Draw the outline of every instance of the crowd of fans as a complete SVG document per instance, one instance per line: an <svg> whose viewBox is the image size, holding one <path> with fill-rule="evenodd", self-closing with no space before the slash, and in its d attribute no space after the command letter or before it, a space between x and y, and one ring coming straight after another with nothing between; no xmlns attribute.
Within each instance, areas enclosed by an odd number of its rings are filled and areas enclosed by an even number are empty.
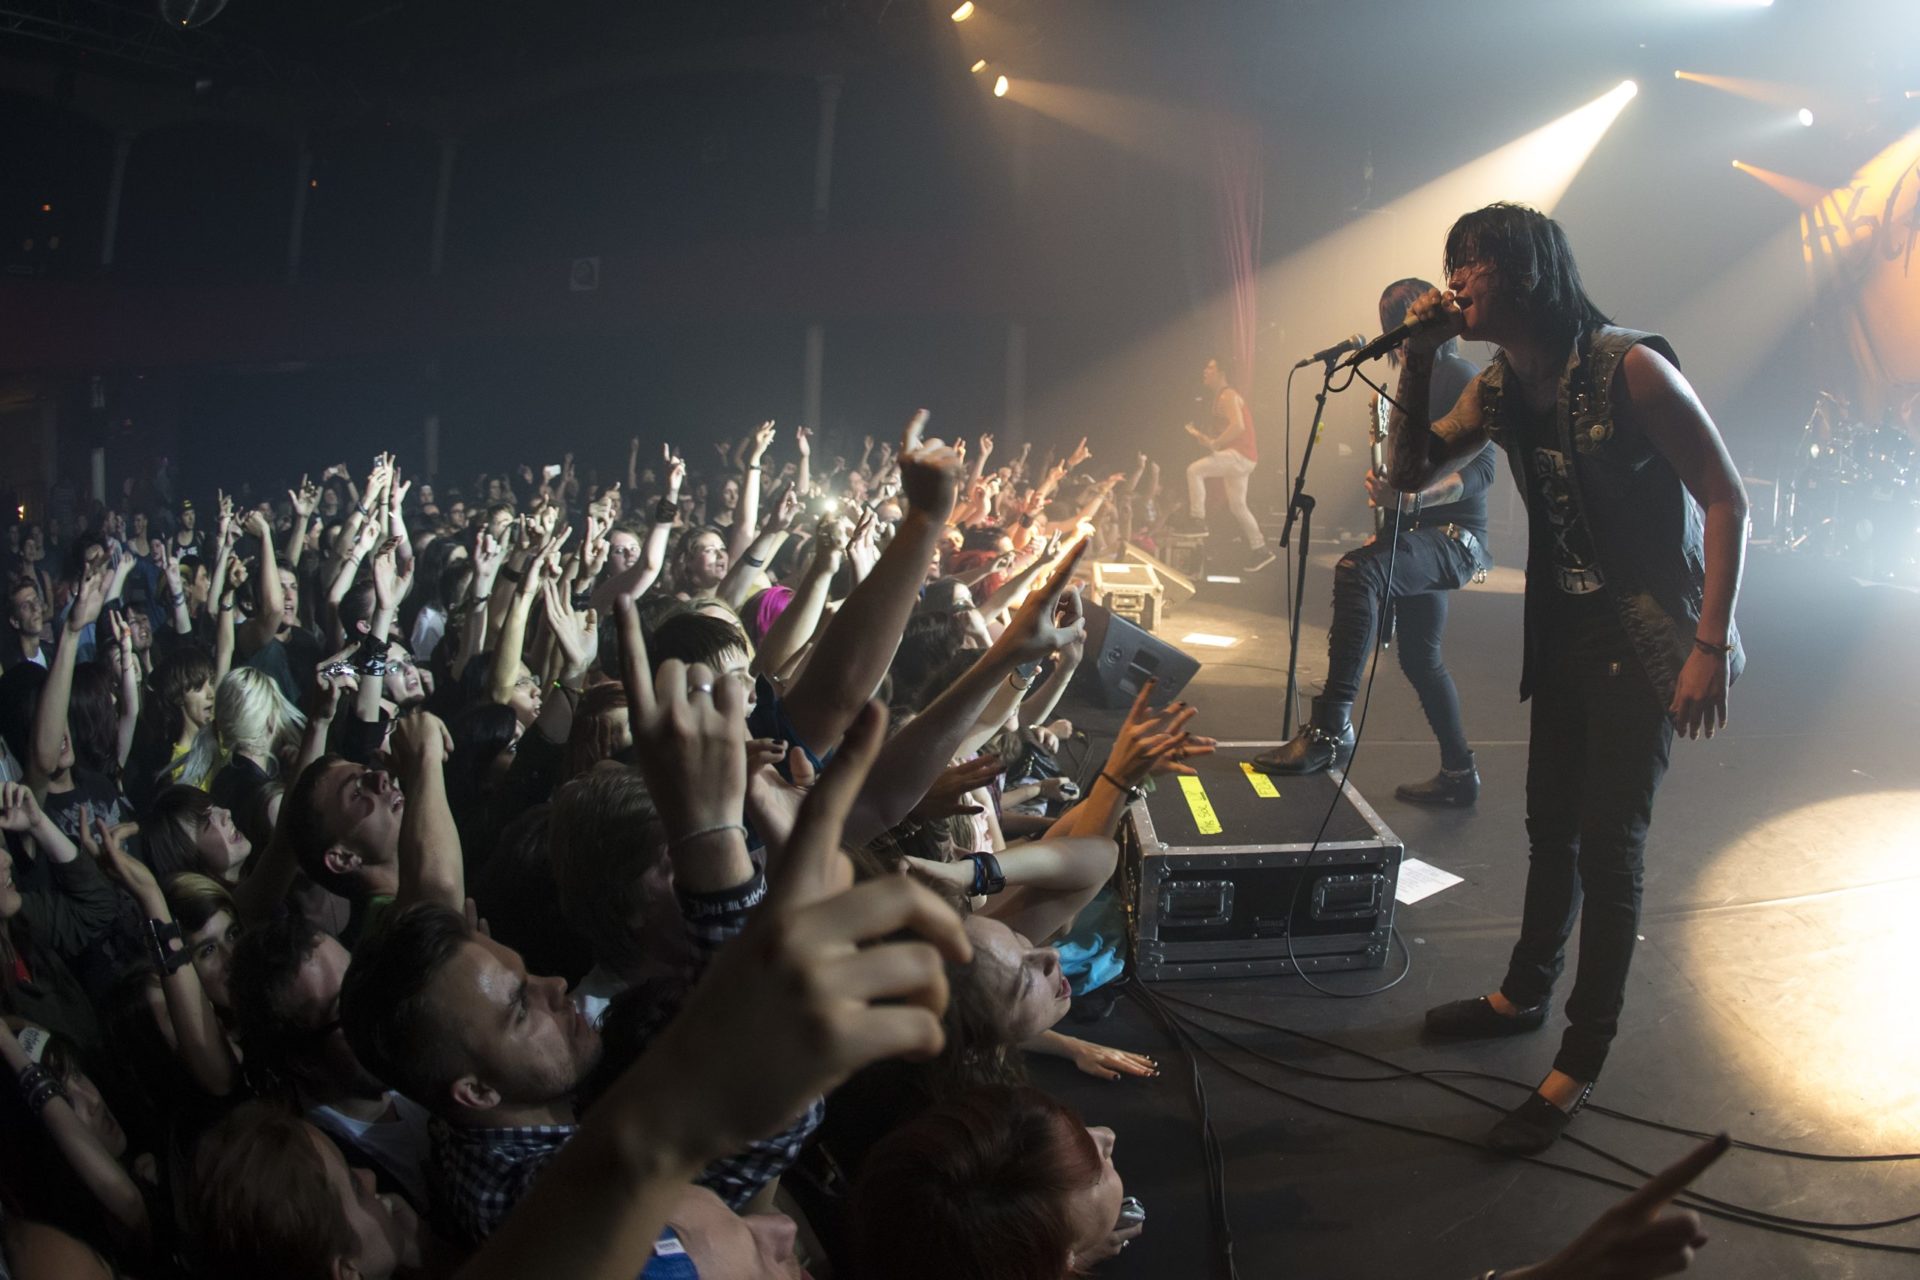
<svg viewBox="0 0 1920 1280"><path fill-rule="evenodd" d="M761 426L702 469L634 441L623 478L600 484L567 461L435 492L382 455L364 475L337 464L270 500L224 495L202 509L145 484L58 527L9 527L0 691L0 1273L19 1277L800 1276L1063 1279L1119 1254L1144 1228L1114 1166L1115 1138L1027 1082L1025 1055L1051 1053L1103 1078L1157 1075L1153 1060L1057 1031L1074 993L1058 944L1113 878L1122 812L1149 779L1213 748L1192 731L1193 708L1142 693L1103 759L1063 769L1074 726L1055 717L1086 643L1077 570L1159 522L1157 468L1082 477L1086 442L1054 461L928 438L921 413L900 440L826 462L806 432ZM1559 1258L1511 1276L1652 1275L1699 1243L1697 1219L1658 1212L1667 1191L1616 1210ZM1642 1269L1592 1269L1626 1250Z"/></svg>

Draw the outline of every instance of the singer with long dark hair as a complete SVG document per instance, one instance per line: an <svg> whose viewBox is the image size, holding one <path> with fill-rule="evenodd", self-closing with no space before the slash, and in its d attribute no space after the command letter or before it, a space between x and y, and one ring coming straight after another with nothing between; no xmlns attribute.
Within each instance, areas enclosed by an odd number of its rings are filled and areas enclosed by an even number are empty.
<svg viewBox="0 0 1920 1280"><path fill-rule="evenodd" d="M1465 807L1477 800L1480 781L1463 723L1457 691L1441 651L1449 594L1488 569L1486 493L1497 473L1496 449L1490 444L1418 491L1403 494L1388 487L1387 477L1370 468L1364 479L1376 516L1376 535L1341 558L1334 571L1333 618L1328 632L1328 669L1321 695L1314 699L1312 714L1293 739L1255 758L1254 767L1276 774L1306 774L1344 765L1355 741L1351 715L1386 602L1394 609L1400 665L1414 687L1441 750L1441 769L1432 779L1400 786L1395 795L1410 803ZM1449 409L1478 372L1451 338L1436 350L1426 396L1429 415L1437 417ZM1425 279L1409 278L1394 282L1379 296L1378 309L1383 330L1399 324L1414 301L1435 290Z"/></svg>
<svg viewBox="0 0 1920 1280"><path fill-rule="evenodd" d="M1460 217L1445 241L1446 292L1431 291L1415 302L1392 426L1391 478L1397 488L1416 489L1492 442L1503 448L1528 506L1530 531L1520 694L1532 700L1527 790L1530 855L1521 928L1505 977L1491 994L1430 1009L1427 1028L1444 1035L1497 1037L1543 1027L1574 922L1582 925L1575 984L1565 1006L1568 1024L1552 1069L1529 1099L1494 1126L1488 1141L1496 1150L1527 1155L1551 1146L1589 1096L1617 1032L1641 906L1644 853L1655 793L1667 768L1674 734L1711 737L1726 721L1728 688L1745 663L1733 616L1743 562L1748 506L1742 483L1716 429L1663 337L1614 326L1586 294L1563 228L1534 209L1499 203ZM1459 335L1497 345L1498 353L1444 417L1430 419L1426 394L1437 346Z"/></svg>

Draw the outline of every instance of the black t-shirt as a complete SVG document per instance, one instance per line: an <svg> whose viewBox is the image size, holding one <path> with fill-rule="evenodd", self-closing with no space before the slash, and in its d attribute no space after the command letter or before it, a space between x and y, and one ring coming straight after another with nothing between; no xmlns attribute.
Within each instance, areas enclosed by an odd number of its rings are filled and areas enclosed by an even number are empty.
<svg viewBox="0 0 1920 1280"><path fill-rule="evenodd" d="M1463 482L1463 495L1453 502L1422 507L1416 518L1421 527L1453 523L1468 528L1484 540L1488 522L1486 495L1497 474L1498 463L1496 447L1490 444L1456 468ZM1439 420L1452 410L1462 394L1478 374L1478 366L1455 354L1436 358L1429 386L1428 409L1430 422Z"/></svg>
<svg viewBox="0 0 1920 1280"><path fill-rule="evenodd" d="M245 664L271 676L289 701L300 704L313 681L315 668L324 656L318 637L303 629L295 627L272 640L248 657Z"/></svg>
<svg viewBox="0 0 1920 1280"><path fill-rule="evenodd" d="M271 776L252 760L236 754L215 775L208 788L210 801L215 806L226 809L239 821L244 821L249 811L248 807L259 790L271 782Z"/></svg>
<svg viewBox="0 0 1920 1280"><path fill-rule="evenodd" d="M115 921L80 951L65 957L71 969L96 1005L106 1001L118 976L144 960L145 952L142 930L145 917L127 890L115 883L116 911ZM115 783L109 777L76 766L72 771L74 786L66 792L48 792L42 807L48 818L77 845L85 806L90 806L93 819L111 826L134 819L134 812ZM129 851L142 857L137 834L130 843Z"/></svg>
<svg viewBox="0 0 1920 1280"><path fill-rule="evenodd" d="M1520 452L1526 483L1530 536L1529 576L1529 590L1539 604L1543 636L1556 651L1586 657L1624 658L1631 653L1598 561L1591 530L1587 523L1572 462L1562 450L1556 427L1557 408L1535 413L1516 392L1506 395L1502 408Z"/></svg>

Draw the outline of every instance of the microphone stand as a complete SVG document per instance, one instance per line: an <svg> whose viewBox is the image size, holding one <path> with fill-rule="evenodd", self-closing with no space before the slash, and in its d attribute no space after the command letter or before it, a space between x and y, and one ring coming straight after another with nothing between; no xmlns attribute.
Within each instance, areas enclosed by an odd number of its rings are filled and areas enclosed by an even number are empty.
<svg viewBox="0 0 1920 1280"><path fill-rule="evenodd" d="M1301 619L1311 543L1311 519L1316 500L1305 492L1305 483L1314 449L1321 429L1324 410L1339 352L1324 359L1322 385L1316 394L1310 427L1291 495L1285 524L1279 539L1279 547L1288 549L1296 520L1300 526L1301 539L1296 565L1282 734L1283 740L1291 740L1296 695Z"/></svg>

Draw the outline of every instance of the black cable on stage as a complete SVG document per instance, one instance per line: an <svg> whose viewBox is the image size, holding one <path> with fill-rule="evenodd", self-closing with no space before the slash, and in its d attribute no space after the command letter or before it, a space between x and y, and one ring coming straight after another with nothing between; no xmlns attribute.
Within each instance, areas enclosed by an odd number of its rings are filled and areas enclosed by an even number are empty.
<svg viewBox="0 0 1920 1280"><path fill-rule="evenodd" d="M1886 1253L1904 1253L1920 1256L1920 1245L1891 1244L1877 1240L1866 1240L1830 1234L1835 1228L1821 1224L1801 1226L1791 1219L1768 1221L1775 1215L1755 1215L1734 1207L1717 1207L1723 1202L1689 1192L1674 1198L1674 1203L1724 1222L1736 1222L1785 1236L1796 1236L1803 1239ZM1242 1071L1194 1041L1194 1048L1216 1067L1268 1092L1344 1119L1425 1138L1431 1138L1475 1151L1486 1151L1474 1139L1380 1118L1375 1115L1365 1115L1297 1094ZM1640 1184L1558 1163L1532 1155L1518 1155L1510 1159L1521 1159L1530 1165L1534 1165L1628 1192L1640 1189ZM1245 1054L1260 1055L1239 1046L1225 1035L1197 1023L1191 1025ZM1881 1226L1893 1226L1913 1219L1895 1219L1886 1223L1869 1226L1851 1226L1838 1230L1875 1230Z"/></svg>
<svg viewBox="0 0 1920 1280"><path fill-rule="evenodd" d="M1351 1076L1288 1064L1291 1071L1341 1083L1374 1083L1409 1078L1433 1079L1442 1076L1479 1079L1525 1089L1530 1087L1522 1080L1466 1068L1404 1068L1390 1059L1307 1032L1240 1013L1167 995L1164 1000L1176 1005L1280 1033L1391 1069L1388 1075L1376 1076ZM1804 1151L1732 1139L1733 1147L1793 1159L1833 1163L1892 1163L1920 1161L1920 1152L1849 1155ZM1625 1122L1704 1141L1715 1135L1591 1103L1582 1109ZM1462 1095L1484 1104L1485 1100L1469 1093Z"/></svg>
<svg viewBox="0 0 1920 1280"><path fill-rule="evenodd" d="M1400 1068L1389 1059L1273 1023L1167 996L1169 1003L1288 1034L1377 1064L1395 1068L1389 1075L1358 1077L1320 1071L1281 1060L1243 1045L1204 1023L1170 1013L1182 1026L1197 1029L1268 1065L1307 1077L1341 1083L1382 1083L1416 1078L1495 1111L1502 1106L1440 1078L1446 1076L1486 1080L1525 1090L1528 1086L1511 1078L1470 1070L1419 1070ZM1920 1212L1875 1222L1845 1223L1795 1218L1690 1191L1682 1196L1682 1203L1701 1212L1764 1229L1856 1246L1920 1255L1920 1246L1898 1245L1809 1233L1820 1232L1863 1232L1883 1230L1920 1221ZM1484 1149L1472 1140L1398 1122L1354 1114L1246 1076L1204 1049L1200 1050L1213 1062L1274 1093L1332 1113L1404 1132L1434 1137L1478 1150ZM1746 1149L1801 1158L1865 1163L1920 1159L1920 1155L1833 1156L1784 1151L1734 1140L1733 1145ZM1563 1140L1610 1162L1644 1180L1653 1174L1592 1142L1568 1134ZM1532 1162L1631 1190L1633 1184L1529 1157ZM1624 1120L1694 1136L1694 1132L1609 1112Z"/></svg>
<svg viewBox="0 0 1920 1280"><path fill-rule="evenodd" d="M1131 980L1124 989L1137 999L1188 1061L1192 1094L1201 1125L1203 1154L1208 1182L1209 1207L1221 1251L1221 1259L1226 1280L1238 1280L1234 1241L1227 1203L1225 1161L1212 1120L1209 1100L1199 1062L1200 1048L1175 1017L1161 1005L1156 995L1139 980Z"/></svg>

